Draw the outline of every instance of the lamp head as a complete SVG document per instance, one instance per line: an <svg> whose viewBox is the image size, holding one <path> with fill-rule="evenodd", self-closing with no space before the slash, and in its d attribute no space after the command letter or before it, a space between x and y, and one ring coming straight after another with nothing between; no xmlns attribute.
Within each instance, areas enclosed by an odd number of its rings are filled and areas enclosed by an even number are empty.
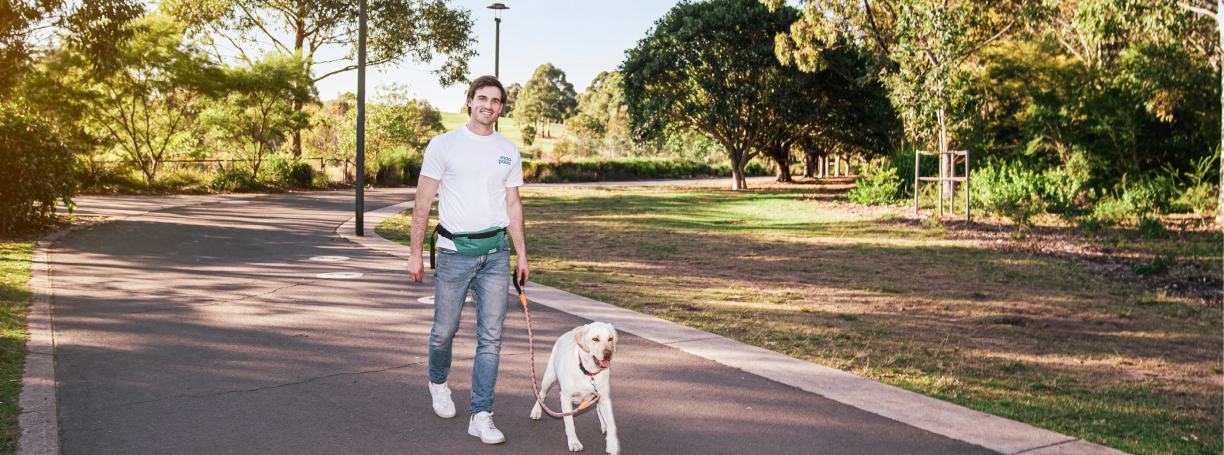
<svg viewBox="0 0 1224 455"><path fill-rule="evenodd" d="M500 20L501 16L503 10L510 9L502 3L494 3L486 8L494 10L496 19Z"/></svg>

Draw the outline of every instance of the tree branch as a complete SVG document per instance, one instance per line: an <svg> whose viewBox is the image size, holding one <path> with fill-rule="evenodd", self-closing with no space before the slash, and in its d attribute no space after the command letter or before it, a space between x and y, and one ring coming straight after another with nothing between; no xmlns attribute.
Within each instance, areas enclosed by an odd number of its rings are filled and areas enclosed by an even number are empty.
<svg viewBox="0 0 1224 455"><path fill-rule="evenodd" d="M1208 9L1200 7L1196 7L1188 4L1179 2L1178 6L1201 15L1208 16L1214 19L1218 18L1217 17L1217 12L1212 11Z"/></svg>

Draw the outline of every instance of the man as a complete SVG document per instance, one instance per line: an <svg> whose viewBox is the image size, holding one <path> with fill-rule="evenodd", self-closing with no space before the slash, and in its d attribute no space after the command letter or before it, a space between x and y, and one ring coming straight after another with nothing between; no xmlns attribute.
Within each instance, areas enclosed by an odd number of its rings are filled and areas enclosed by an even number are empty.
<svg viewBox="0 0 1224 455"><path fill-rule="evenodd" d="M524 221L518 187L523 184L521 158L516 145L494 130L506 96L503 85L493 76L483 76L473 81L467 93L469 124L434 137L427 146L418 183L411 227L411 253L407 268L411 280L420 283L423 275L423 246L432 200L440 189L438 255L435 266L434 321L429 344L429 387L435 412L442 418L453 418L455 410L446 381L451 363L452 340L459 326L461 312L469 289L476 307L478 344L472 375L469 433L489 444L504 442L504 436L492 423L492 405L499 360L502 327L508 303L511 268L508 242L503 239L508 232L517 253L517 269L519 278L526 280L529 274L524 238Z"/></svg>

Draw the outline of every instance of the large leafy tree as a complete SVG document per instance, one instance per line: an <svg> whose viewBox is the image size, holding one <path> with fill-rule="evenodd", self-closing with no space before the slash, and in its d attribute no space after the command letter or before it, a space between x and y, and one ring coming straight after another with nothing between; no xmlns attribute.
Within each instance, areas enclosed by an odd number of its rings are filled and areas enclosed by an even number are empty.
<svg viewBox="0 0 1224 455"><path fill-rule="evenodd" d="M551 137L551 124L563 122L572 115L577 106L576 93L572 83L567 82L565 72L550 63L545 63L536 69L532 76L517 94L514 102L515 118L519 123L532 125L541 124L545 137Z"/></svg>
<svg viewBox="0 0 1224 455"><path fill-rule="evenodd" d="M966 59L1012 30L1026 10L1028 0L1016 2L976 2L968 0L906 0L854 2L847 0L820 2L806 0L800 20L791 25L788 32L778 34L776 44L777 57L786 64L794 64L806 71L818 71L826 67L825 51L856 45L875 50L882 79L902 119L906 131L912 139L933 149L946 151L956 135L966 133L976 101L969 93L974 74L966 64ZM759 0L771 8L780 8L783 0ZM950 161L945 158L941 163L941 176L950 171Z"/></svg>
<svg viewBox="0 0 1224 455"><path fill-rule="evenodd" d="M602 138L609 134L616 135L626 135L628 117L624 94L623 77L618 71L600 73L583 93L577 96L576 115L567 121L567 126L577 134L595 138Z"/></svg>
<svg viewBox="0 0 1224 455"><path fill-rule="evenodd" d="M167 0L162 7L192 27L191 31L220 55L223 51L236 52L246 65L254 64L254 58L272 50L286 56L301 55L311 84L330 76L356 69L355 63L348 64L326 73L315 76L314 66L340 62L356 62L358 15L358 2L339 0ZM374 67L400 64L408 61L431 64L437 55L446 58L434 72L444 86L464 82L468 73L468 61L477 53L473 50L472 23L469 10L449 7L447 0L374 0L368 5L369 31L367 50L367 66ZM325 46L342 46L351 49L351 53L330 60L317 58L317 52ZM293 148L295 155L301 152L300 132L296 129L293 133ZM298 113L303 105L295 102L293 109Z"/></svg>
<svg viewBox="0 0 1224 455"><path fill-rule="evenodd" d="M119 46L118 65L112 72L102 73L94 71L87 54L69 46L48 56L28 86L40 105L62 108L61 117L76 117L77 126L89 131L103 144L120 153L153 184L165 161L180 156L188 150L196 140L199 115L207 98L216 92L221 69L197 48L184 41L182 25L163 15L151 14L132 23L133 38Z"/></svg>
<svg viewBox="0 0 1224 455"><path fill-rule="evenodd" d="M309 123L306 113L292 109L293 105L314 101L303 57L297 55L289 56L271 52L249 66L236 67L228 70L225 79L226 95L202 114L204 124L211 132L213 137L232 146L229 153L247 163L253 177L257 177L262 166L270 153L275 152L292 132L306 127Z"/></svg>
<svg viewBox="0 0 1224 455"><path fill-rule="evenodd" d="M379 94L369 106L367 137L368 149L379 152L402 146L414 149L422 149L433 135L445 132L440 111L434 108L426 101L413 98L406 85L392 84L382 88Z"/></svg>
<svg viewBox="0 0 1224 455"><path fill-rule="evenodd" d="M721 144L730 158L735 190L746 188L744 165L760 153L758 146L777 137L779 122L788 121L784 112L812 111L813 107L793 102L804 99L791 96L798 71L782 66L774 55L774 36L786 30L799 17L796 10L783 6L771 11L756 0L715 0L701 3L681 2L656 23L650 34L629 51L619 71L623 74L626 102L635 133L642 139L651 139L675 130L699 131Z"/></svg>
<svg viewBox="0 0 1224 455"><path fill-rule="evenodd" d="M64 0L6 0L0 3L0 97L5 97L20 80L20 76L28 72L32 54L44 45L37 42L44 38L50 38L53 47L61 43L86 56L93 69L101 73L113 70L120 61L120 46L132 36L133 30L128 27L129 22L141 16L144 10L142 2L130 0L93 0L76 2Z"/></svg>

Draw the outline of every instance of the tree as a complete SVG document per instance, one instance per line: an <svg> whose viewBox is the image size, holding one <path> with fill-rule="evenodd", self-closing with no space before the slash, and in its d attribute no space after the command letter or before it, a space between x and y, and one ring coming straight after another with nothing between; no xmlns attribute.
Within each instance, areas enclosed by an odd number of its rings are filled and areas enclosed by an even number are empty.
<svg viewBox="0 0 1224 455"><path fill-rule="evenodd" d="M5 163L0 168L0 233L8 233L13 226L31 223L54 214L57 198L72 208L71 197L75 196L77 188L73 153L56 139L49 125L40 118L21 113L13 106L3 104L0 108L0 162Z"/></svg>
<svg viewBox="0 0 1224 455"><path fill-rule="evenodd" d="M286 56L300 55L304 62L308 85L330 76L356 69L356 63L313 77L313 65L344 61L355 62L358 35L358 6L356 2L337 0L168 0L162 6L179 20L192 25L191 32L207 43L221 56L220 46L224 43L229 51L239 53L239 59L247 65L255 64L251 56L274 51ZM445 55L446 60L433 72L445 87L466 81L469 60L476 55L469 11L449 7L446 0L383 0L370 3L368 11L367 67L376 67L399 64L409 60L421 64L433 62L435 54ZM316 58L316 51L329 44L351 48L349 55L329 60ZM301 153L300 130L293 130L293 147L295 156ZM301 111L303 104L294 103L293 112Z"/></svg>
<svg viewBox="0 0 1224 455"><path fill-rule="evenodd" d="M577 104L576 115L566 122L570 130L578 134L602 139L606 134L621 135L626 134L628 116L624 93L623 76L618 72L601 72L584 92L576 97Z"/></svg>
<svg viewBox="0 0 1224 455"><path fill-rule="evenodd" d="M967 129L975 100L967 92L974 73L964 64L969 57L1010 31L1026 10L1027 0L1018 3L976 3L971 1L905 0L860 3L842 0L825 3L806 0L802 18L790 26L790 33L778 33L775 52L783 63L796 65L806 71L818 71L827 66L822 52L856 44L876 50L883 81L910 137L937 150L946 151L953 136ZM951 162L945 158L941 162L941 177L949 174ZM782 0L759 0L773 9L782 7Z"/></svg>
<svg viewBox="0 0 1224 455"><path fill-rule="evenodd" d="M128 27L129 22L141 16L144 11L143 2L127 0L93 0L81 2L72 2L64 0L6 0L0 4L0 99L5 98L28 70L32 53L37 47L34 41L50 36L75 51L83 54L93 70L101 74L115 68L119 59L119 47L132 36L133 30Z"/></svg>
<svg viewBox="0 0 1224 455"><path fill-rule="evenodd" d="M760 152L753 147L772 139L770 128L779 121L778 108L805 109L798 106L784 106L777 92L787 90L795 70L783 67L774 55L774 36L784 31L799 16L794 9L782 6L772 11L755 0L715 0L701 3L681 2L656 23L654 29L631 50L619 70L623 74L626 103L635 135L644 140L654 139L670 131L699 131L721 144L728 154L734 179L733 189L746 189L744 165Z"/></svg>
<svg viewBox="0 0 1224 455"><path fill-rule="evenodd" d="M522 85L518 83L513 83L505 87L507 94L503 104L502 117L513 117L515 105L519 94L522 90ZM465 102L462 112L467 112L467 106Z"/></svg>
<svg viewBox="0 0 1224 455"><path fill-rule="evenodd" d="M182 25L163 15L151 14L131 23L132 39L119 46L117 68L104 74L93 71L87 55L70 47L51 54L43 64L45 70L32 85L38 87L44 101L51 97L57 98L46 103L75 111L83 117L84 127L95 132L101 141L122 154L143 174L147 183L153 184L165 160L174 158L183 153L197 140L194 136L204 100L215 92L221 70L198 49L184 41Z"/></svg>
<svg viewBox="0 0 1224 455"><path fill-rule="evenodd" d="M278 149L290 132L303 128L309 124L309 120L303 112L293 110L294 103L304 103L312 101L314 97L310 90L309 77L305 67L306 63L300 55L286 56L275 53L269 53L249 66L229 69L225 78L227 92L221 101L204 112L204 122L215 138L233 145L229 152L247 162L254 177L258 177L261 166L268 155Z"/></svg>
<svg viewBox="0 0 1224 455"><path fill-rule="evenodd" d="M1216 152L1220 159L1220 176L1216 218L1217 222L1224 222L1224 18L1220 14L1224 3L1199 0L1159 0L1151 3L1126 4L1136 10L1149 12L1148 16L1138 21L1142 25L1141 30L1152 34L1160 41L1170 43L1180 43L1191 52L1198 51L1199 57L1209 63L1219 77L1221 121L1220 126L1221 141L1217 146ZM1192 21L1185 13L1192 13L1210 21ZM1169 90L1171 94L1177 90ZM1127 0L1115 0L1121 2Z"/></svg>
<svg viewBox="0 0 1224 455"><path fill-rule="evenodd" d="M566 76L564 72L550 63L546 63L537 68L531 77L517 95L515 103L519 114L514 118L521 124L543 124L543 137L551 137L551 124L563 122L573 114L573 110L577 107L576 94L572 84L566 81Z"/></svg>
<svg viewBox="0 0 1224 455"><path fill-rule="evenodd" d="M445 132L442 122L441 112L434 108L426 101L413 98L405 85L392 84L381 88L379 95L368 106L367 149L374 151L375 156L381 151L400 146L404 146L413 149L422 149L434 135Z"/></svg>

